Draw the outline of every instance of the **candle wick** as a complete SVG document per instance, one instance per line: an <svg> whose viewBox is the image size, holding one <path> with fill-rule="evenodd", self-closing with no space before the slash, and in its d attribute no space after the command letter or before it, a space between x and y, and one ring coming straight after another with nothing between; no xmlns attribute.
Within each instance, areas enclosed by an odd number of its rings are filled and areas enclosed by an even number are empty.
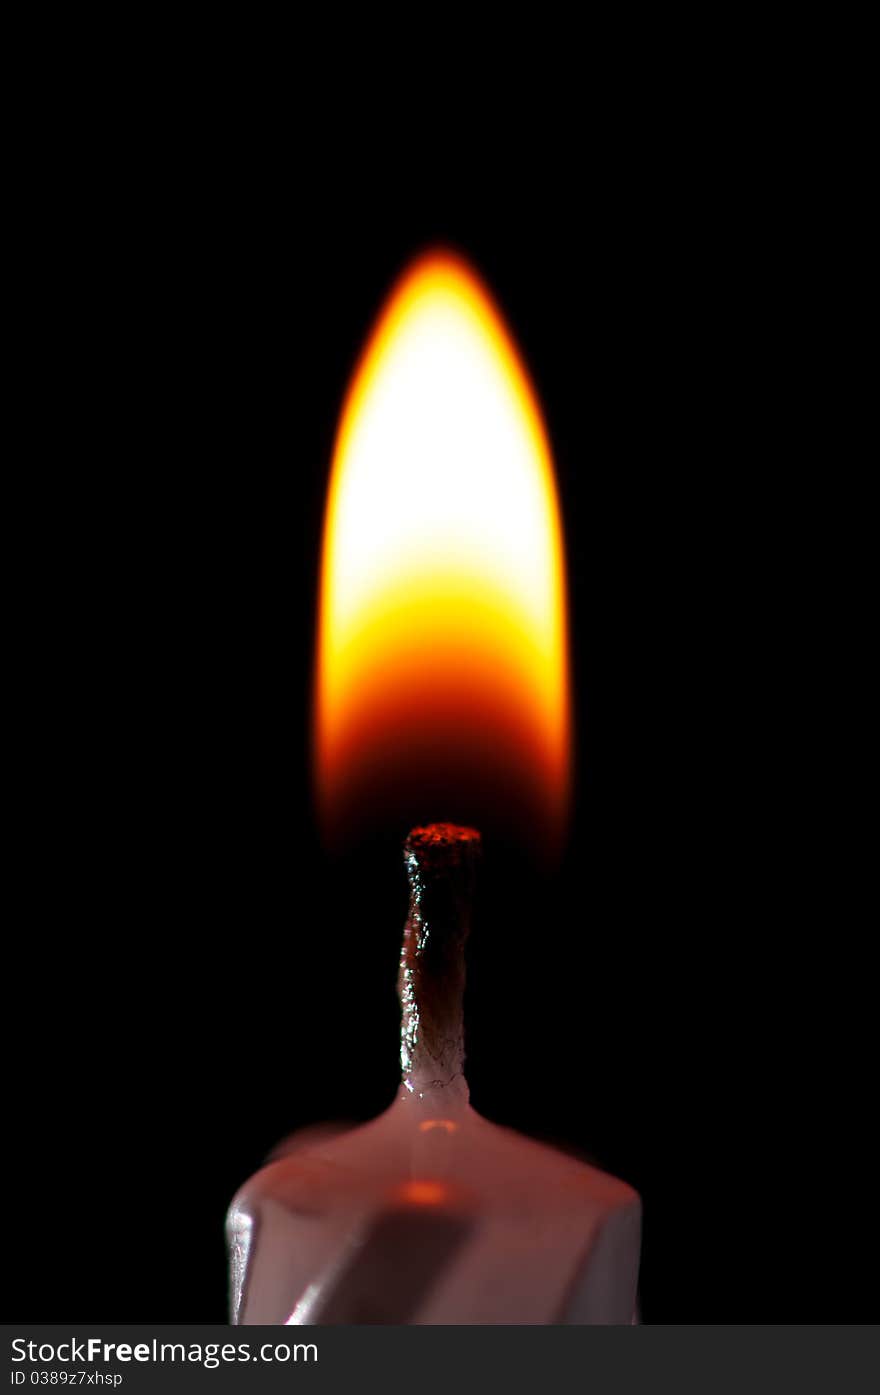
<svg viewBox="0 0 880 1395"><path fill-rule="evenodd" d="M411 830L403 850L410 891L409 910L403 938L400 971L402 1096L424 1099L445 1091L444 1106L454 1099L467 1103L468 1093L464 1070L463 998L465 979L464 949L470 928L472 895L481 836L474 830L450 824L434 824Z"/></svg>

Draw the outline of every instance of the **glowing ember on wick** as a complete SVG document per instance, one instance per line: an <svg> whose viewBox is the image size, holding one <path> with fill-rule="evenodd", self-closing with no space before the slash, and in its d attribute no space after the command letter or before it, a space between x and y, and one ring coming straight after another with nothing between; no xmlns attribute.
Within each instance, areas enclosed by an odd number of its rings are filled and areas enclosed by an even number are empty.
<svg viewBox="0 0 880 1395"><path fill-rule="evenodd" d="M323 539L315 704L315 767L318 802L325 833L332 844L356 834L380 807L402 828L429 818L454 817L489 831L509 823L529 830L527 839L553 847L565 822L569 790L569 674L562 530L549 444L534 392L499 312L472 269L449 253L430 253L417 261L399 280L373 332L345 401L333 458Z"/></svg>

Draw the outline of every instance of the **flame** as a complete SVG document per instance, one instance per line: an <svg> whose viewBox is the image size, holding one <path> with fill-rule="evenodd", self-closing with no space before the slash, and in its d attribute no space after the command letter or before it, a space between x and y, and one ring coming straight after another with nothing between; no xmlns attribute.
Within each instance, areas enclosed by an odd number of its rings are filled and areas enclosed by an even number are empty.
<svg viewBox="0 0 880 1395"><path fill-rule="evenodd" d="M363 824L390 807L402 823L454 817L489 829L520 820L531 824L530 837L555 838L564 816L569 786L569 688L563 540L550 448L533 389L497 308L471 268L453 254L433 251L416 261L397 282L369 341L344 403L332 465L323 541L316 686L315 761L319 805L331 834L351 822Z"/></svg>

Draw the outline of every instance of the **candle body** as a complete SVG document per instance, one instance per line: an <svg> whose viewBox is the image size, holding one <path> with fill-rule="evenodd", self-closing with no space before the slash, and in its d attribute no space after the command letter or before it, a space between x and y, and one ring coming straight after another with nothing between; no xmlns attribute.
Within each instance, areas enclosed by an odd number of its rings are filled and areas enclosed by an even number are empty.
<svg viewBox="0 0 880 1395"><path fill-rule="evenodd" d="M264 1168L241 1189L229 1210L228 1233L233 1267L231 1321L246 1324L386 1323L390 1324L631 1323L635 1309L640 1237L640 1203L634 1190L589 1165L486 1121L460 1099L439 1113L442 1096L400 1098L378 1119L337 1136L309 1142Z"/></svg>

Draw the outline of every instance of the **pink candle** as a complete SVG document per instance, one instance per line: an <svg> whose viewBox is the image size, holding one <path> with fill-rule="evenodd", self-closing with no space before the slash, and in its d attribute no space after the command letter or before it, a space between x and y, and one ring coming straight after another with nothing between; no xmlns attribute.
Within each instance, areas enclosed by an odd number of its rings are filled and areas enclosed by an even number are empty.
<svg viewBox="0 0 880 1395"><path fill-rule="evenodd" d="M232 1263L232 1320L239 1323L329 1324L334 1323L631 1323L634 1314L639 1255L640 1203L632 1188L573 1158L484 1120L470 1106L464 1068L464 953L479 836L472 830L443 824L412 831L404 849L411 894L400 967L402 1079L397 1099L377 1120L335 1136L313 1139L263 1169L241 1189L230 1208L228 1226Z"/></svg>

